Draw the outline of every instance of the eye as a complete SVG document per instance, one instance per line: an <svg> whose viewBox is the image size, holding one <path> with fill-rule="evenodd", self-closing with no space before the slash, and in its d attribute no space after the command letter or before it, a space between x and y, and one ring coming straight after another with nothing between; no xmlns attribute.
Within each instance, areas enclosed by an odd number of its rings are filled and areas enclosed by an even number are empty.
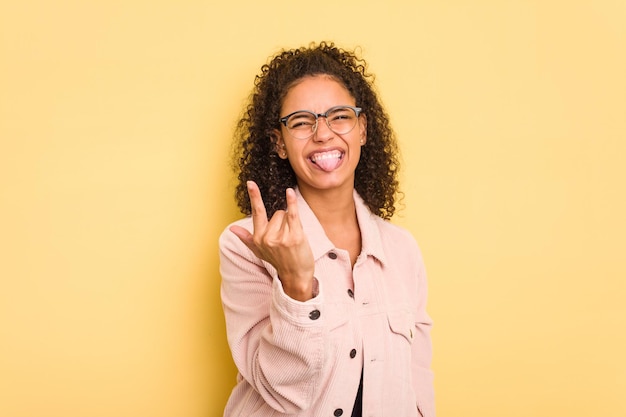
<svg viewBox="0 0 626 417"><path fill-rule="evenodd" d="M350 109L346 108L343 108L335 110L329 115L329 118L331 122L335 121L339 121L352 120L355 116L354 112Z"/></svg>
<svg viewBox="0 0 626 417"><path fill-rule="evenodd" d="M303 129L310 128L315 125L315 117L307 113L301 114L296 114L288 119L288 128L293 129Z"/></svg>
<svg viewBox="0 0 626 417"><path fill-rule="evenodd" d="M290 125L291 128L296 128L302 126L310 126L314 124L315 123L308 120L298 120L300 121L295 121L292 123Z"/></svg>

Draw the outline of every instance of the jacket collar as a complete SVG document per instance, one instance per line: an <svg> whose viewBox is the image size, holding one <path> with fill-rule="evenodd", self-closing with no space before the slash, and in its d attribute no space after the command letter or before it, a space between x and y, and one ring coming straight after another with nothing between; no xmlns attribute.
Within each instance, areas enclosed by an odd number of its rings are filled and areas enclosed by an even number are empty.
<svg viewBox="0 0 626 417"><path fill-rule="evenodd" d="M353 194L358 222L361 233L362 247L362 253L369 256L370 255L379 260L383 264L387 263L383 247L379 228L377 223L382 220L371 212L358 193L354 189ZM310 243L314 258L316 261L327 253L336 248L326 235L322 226L296 186L295 190L297 198L298 210L299 216L303 225L303 229Z"/></svg>

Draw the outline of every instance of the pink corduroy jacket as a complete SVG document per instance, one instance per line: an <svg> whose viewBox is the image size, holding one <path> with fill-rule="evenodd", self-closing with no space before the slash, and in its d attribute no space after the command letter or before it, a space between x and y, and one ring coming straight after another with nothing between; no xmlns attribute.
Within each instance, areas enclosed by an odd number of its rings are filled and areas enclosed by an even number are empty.
<svg viewBox="0 0 626 417"><path fill-rule="evenodd" d="M432 322L426 311L427 281L421 253L413 237L407 231L372 214L356 192L354 196L362 240L362 251L352 269L347 251L334 247L300 193L296 189L299 214L314 255L318 295L306 302L294 301L284 293L275 269L269 264L259 259L227 228L220 237L220 269L222 277L221 295L225 315L228 341L238 372L237 381L225 409L224 417L308 416L306 417L350 417L363 371L363 417L435 417L430 331ZM253 231L252 219L248 217L235 223Z"/></svg>

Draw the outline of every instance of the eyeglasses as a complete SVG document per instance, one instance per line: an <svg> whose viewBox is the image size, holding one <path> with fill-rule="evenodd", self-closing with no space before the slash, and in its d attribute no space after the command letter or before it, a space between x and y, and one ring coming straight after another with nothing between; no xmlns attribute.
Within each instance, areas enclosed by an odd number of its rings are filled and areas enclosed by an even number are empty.
<svg viewBox="0 0 626 417"><path fill-rule="evenodd" d="M324 113L316 113L306 110L299 110L279 119L279 120L288 130L294 138L304 140L313 136L317 129L319 117L324 117L330 130L337 134L341 135L346 134L353 130L357 123L358 118L362 111L361 108L350 106L336 106L329 109Z"/></svg>

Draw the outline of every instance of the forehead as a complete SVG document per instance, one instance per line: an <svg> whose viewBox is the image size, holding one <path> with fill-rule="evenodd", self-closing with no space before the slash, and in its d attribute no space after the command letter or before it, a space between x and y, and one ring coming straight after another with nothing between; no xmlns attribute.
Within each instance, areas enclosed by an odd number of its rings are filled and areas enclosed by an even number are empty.
<svg viewBox="0 0 626 417"><path fill-rule="evenodd" d="M283 114L290 113L299 110L310 110L318 113L325 112L328 108L339 105L355 105L355 99L344 86L344 85L329 75L317 75L304 77L289 88L283 100L282 109Z"/></svg>

